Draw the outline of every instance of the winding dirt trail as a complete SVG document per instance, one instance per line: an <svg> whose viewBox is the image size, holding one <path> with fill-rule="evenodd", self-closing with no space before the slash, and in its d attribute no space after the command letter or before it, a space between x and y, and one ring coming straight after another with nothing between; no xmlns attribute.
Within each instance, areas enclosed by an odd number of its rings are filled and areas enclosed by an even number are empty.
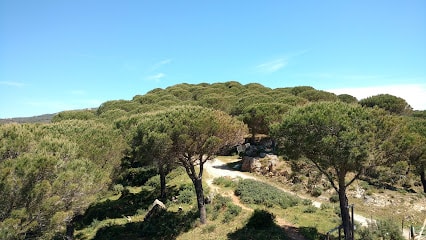
<svg viewBox="0 0 426 240"><path fill-rule="evenodd" d="M256 179L255 177L247 174L243 172L237 171L230 168L223 162L217 159L206 162L204 166L205 170L209 173L210 177L207 181L209 185L214 191L218 191L218 187L213 184L213 179L219 177L225 177L225 176L233 178L237 178L239 177L243 179ZM292 224L288 222L284 219L277 217L276 220L277 224L283 228L289 237L294 240L307 240L300 232L299 234L299 229ZM230 197L233 201L233 203L248 211L254 211L253 209L249 208L240 202L239 198L231 192L225 192L224 195Z"/></svg>
<svg viewBox="0 0 426 240"><path fill-rule="evenodd" d="M235 170L228 167L226 163L217 159L213 159L215 160L206 162L204 166L205 170L209 173L210 177L207 182L213 189L217 189L217 187L213 185L213 179L219 177L223 177L227 176L232 178L253 179L260 181L263 181L255 177L246 173ZM290 223L287 222L283 219L277 218L277 223L283 228L284 228L291 238L295 240L305 240L305 238L298 232L296 227ZM362 226L367 227L370 222L375 221L358 214L354 214L354 220ZM249 209L247 207L240 203L238 198L232 194L230 194L235 204L240 206L245 209ZM315 207L320 208L322 203L318 201L314 201L313 202L311 198L312 203ZM277 187L281 190L287 193L295 195L295 193L282 188ZM408 240L408 231L404 231L403 235ZM297 196L303 199L310 199L305 197L299 195Z"/></svg>

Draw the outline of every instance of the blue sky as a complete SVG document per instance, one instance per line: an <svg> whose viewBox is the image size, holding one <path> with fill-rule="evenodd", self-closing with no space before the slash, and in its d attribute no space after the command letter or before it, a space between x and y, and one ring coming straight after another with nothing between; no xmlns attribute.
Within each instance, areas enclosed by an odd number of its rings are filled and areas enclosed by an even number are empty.
<svg viewBox="0 0 426 240"><path fill-rule="evenodd" d="M163 88L180 83L223 82L233 80L243 84L255 82L271 88L307 85L322 90L352 94L359 99L382 93L389 93L403 98L416 109L426 110L426 0L403 0L293 1L196 1L184 0L180 1L78 0L41 0L33 1L11 0L0 0L0 118L30 116L72 109L96 107L106 100L128 99L158 87Z"/></svg>

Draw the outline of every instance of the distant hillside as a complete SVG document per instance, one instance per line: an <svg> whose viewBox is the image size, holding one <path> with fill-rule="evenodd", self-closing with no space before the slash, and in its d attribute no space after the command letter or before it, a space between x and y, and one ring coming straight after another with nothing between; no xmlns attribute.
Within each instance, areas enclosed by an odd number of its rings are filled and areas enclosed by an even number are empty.
<svg viewBox="0 0 426 240"><path fill-rule="evenodd" d="M0 123L13 123L11 122L20 123L47 123L51 122L52 118L57 114L55 113L53 114L45 114L37 116L27 117L12 118L4 119L0 119Z"/></svg>

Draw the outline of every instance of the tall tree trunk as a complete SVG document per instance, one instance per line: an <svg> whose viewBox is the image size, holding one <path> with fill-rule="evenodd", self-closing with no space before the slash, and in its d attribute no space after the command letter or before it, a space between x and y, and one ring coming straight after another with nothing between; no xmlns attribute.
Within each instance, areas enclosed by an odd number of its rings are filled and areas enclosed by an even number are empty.
<svg viewBox="0 0 426 240"><path fill-rule="evenodd" d="M421 182L423 186L423 190L425 194L426 192L426 176L424 168L423 170L420 170L420 174Z"/></svg>
<svg viewBox="0 0 426 240"><path fill-rule="evenodd" d="M195 188L197 199L197 203L199 211L200 216L200 220L201 224L205 224L207 220L206 219L206 209L204 199L204 195L202 183L202 178L195 178L193 181Z"/></svg>
<svg viewBox="0 0 426 240"><path fill-rule="evenodd" d="M164 163L163 165L160 161L158 164L158 168L160 177L160 189L161 187L160 198L161 200L165 200L166 198L166 173L164 167Z"/></svg>
<svg viewBox="0 0 426 240"><path fill-rule="evenodd" d="M339 187L338 191L340 206L342 225L344 231L345 239L346 240L352 240L352 228L348 205L348 200L346 196L345 176L343 175L344 176L339 176Z"/></svg>

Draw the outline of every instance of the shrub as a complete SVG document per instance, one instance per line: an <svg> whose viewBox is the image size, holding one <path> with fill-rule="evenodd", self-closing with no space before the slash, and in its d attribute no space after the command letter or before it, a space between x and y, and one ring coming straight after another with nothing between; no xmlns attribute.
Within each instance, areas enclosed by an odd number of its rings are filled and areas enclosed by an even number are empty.
<svg viewBox="0 0 426 240"><path fill-rule="evenodd" d="M202 233L211 233L215 231L216 227L216 225L212 224L208 224L210 225L205 226L202 231Z"/></svg>
<svg viewBox="0 0 426 240"><path fill-rule="evenodd" d="M232 179L229 177L222 177L224 176L216 178L213 181L214 184L219 186L228 187L235 187L237 186L237 182Z"/></svg>
<svg viewBox="0 0 426 240"><path fill-rule="evenodd" d="M314 213L318 210L317 209L315 206L311 205L312 206L307 206L303 211L303 213Z"/></svg>
<svg viewBox="0 0 426 240"><path fill-rule="evenodd" d="M155 188L160 188L160 176L158 175L156 175L152 177L147 181L146 181L145 185L148 186Z"/></svg>
<svg viewBox="0 0 426 240"><path fill-rule="evenodd" d="M195 199L195 194L194 190L190 189L185 189L179 192L178 202L182 204L191 204Z"/></svg>
<svg viewBox="0 0 426 240"><path fill-rule="evenodd" d="M332 194L334 195L330 196L329 200L331 203L335 203L339 202L339 196L336 194Z"/></svg>
<svg viewBox="0 0 426 240"><path fill-rule="evenodd" d="M229 222L241 213L242 209L241 207L236 205L232 203L227 203L229 204L226 204L227 209L226 210L222 222L225 223Z"/></svg>
<svg viewBox="0 0 426 240"><path fill-rule="evenodd" d="M308 199L303 199L302 201L302 205L307 206L313 205L312 204L312 200Z"/></svg>
<svg viewBox="0 0 426 240"><path fill-rule="evenodd" d="M267 207L279 206L280 207L285 208L294 206L300 203L300 198L286 193L272 186L265 183L249 179L245 179L238 182L235 194L240 197L241 201L248 204L254 204L263 205Z"/></svg>
<svg viewBox="0 0 426 240"><path fill-rule="evenodd" d="M137 168L130 168L125 170L119 177L118 182L123 185L126 186L140 186L145 184L148 179L149 179L157 174L157 169L154 167L141 167Z"/></svg>
<svg viewBox="0 0 426 240"><path fill-rule="evenodd" d="M122 184L116 184L113 186L113 190L114 194L120 194L124 189L124 188Z"/></svg>
<svg viewBox="0 0 426 240"><path fill-rule="evenodd" d="M302 235L306 237L308 239L313 240L320 239L320 236L317 229L313 227L301 227L299 229Z"/></svg>
<svg viewBox="0 0 426 240"><path fill-rule="evenodd" d="M172 171L168 174L167 173L166 180L167 182L172 180L177 177L182 175L186 175L186 172L184 168L182 167L178 167Z"/></svg>
<svg viewBox="0 0 426 240"><path fill-rule="evenodd" d="M311 192L311 196L316 197L317 197L321 196L322 192L322 189L317 187L313 188Z"/></svg>
<svg viewBox="0 0 426 240"><path fill-rule="evenodd" d="M360 238L366 240L382 239L399 240L403 240L404 238L401 233L397 224L389 220L381 220L383 221L379 221L375 224L370 224L369 228L362 228L359 232Z"/></svg>

